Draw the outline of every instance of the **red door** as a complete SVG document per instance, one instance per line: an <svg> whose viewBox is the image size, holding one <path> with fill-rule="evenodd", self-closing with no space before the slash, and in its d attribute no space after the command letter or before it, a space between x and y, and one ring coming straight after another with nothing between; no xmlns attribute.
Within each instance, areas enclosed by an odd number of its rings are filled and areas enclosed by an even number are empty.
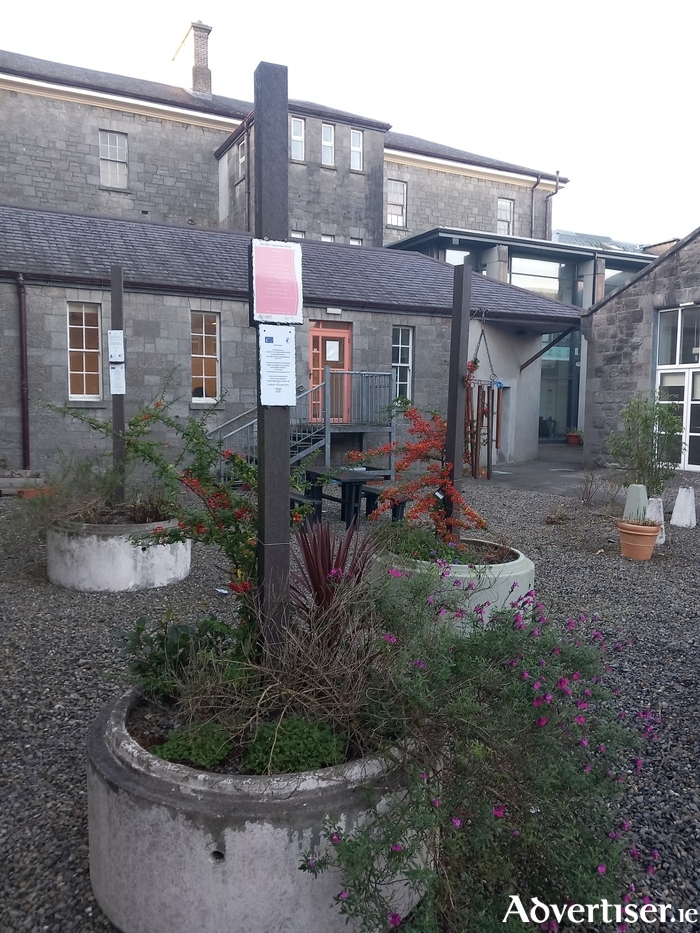
<svg viewBox="0 0 700 933"><path fill-rule="evenodd" d="M323 382L326 365L332 370L347 372L351 369L352 324L348 323L311 321L310 338L310 388L318 386ZM351 378L349 374L331 377L330 396L330 413L331 421L337 423L349 423L351 415ZM320 397L314 396L312 402L312 420L320 420L322 416L322 402Z"/></svg>

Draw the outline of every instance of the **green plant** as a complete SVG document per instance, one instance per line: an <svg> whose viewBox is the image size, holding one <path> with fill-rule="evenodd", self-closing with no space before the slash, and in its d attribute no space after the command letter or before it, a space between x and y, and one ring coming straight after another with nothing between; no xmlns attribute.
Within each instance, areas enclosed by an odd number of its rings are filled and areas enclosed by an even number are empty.
<svg viewBox="0 0 700 933"><path fill-rule="evenodd" d="M577 427L571 427L566 430L567 435L574 435L583 438L583 430Z"/></svg>
<svg viewBox="0 0 700 933"><path fill-rule="evenodd" d="M182 761L191 763L205 769L210 769L226 758L231 749L231 743L225 729L215 722L205 722L198 726L190 725L171 733L166 742L161 745L152 747L151 751L155 756L168 761Z"/></svg>
<svg viewBox="0 0 700 933"><path fill-rule="evenodd" d="M609 435L606 441L609 451L625 472L625 486L632 483L643 484L651 497L662 493L664 482L675 474L684 447L681 436L683 426L678 406L661 401L655 393L648 397L638 392L621 411L619 416L624 430Z"/></svg>
<svg viewBox="0 0 700 933"><path fill-rule="evenodd" d="M254 738L249 742L245 759L246 770L254 774L277 773L288 773L322 768L345 762L347 739L333 733L329 726L291 716L276 722L266 723L260 726Z"/></svg>

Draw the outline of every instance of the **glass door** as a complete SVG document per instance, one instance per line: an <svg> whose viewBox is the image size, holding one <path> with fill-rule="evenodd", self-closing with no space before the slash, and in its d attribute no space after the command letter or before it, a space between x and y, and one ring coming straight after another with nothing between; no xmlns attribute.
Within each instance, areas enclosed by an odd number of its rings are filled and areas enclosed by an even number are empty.
<svg viewBox="0 0 700 933"><path fill-rule="evenodd" d="M352 324L323 322L311 322L310 339L310 387L320 386L324 379L325 367L340 371L343 375L331 376L331 386L326 388L329 399L331 421L337 423L350 423L351 389L349 371L351 367L351 344ZM320 398L312 404L312 420L320 420L322 414ZM318 394L314 393L315 400Z"/></svg>
<svg viewBox="0 0 700 933"><path fill-rule="evenodd" d="M659 402L673 404L677 409L683 420L683 440L685 448L679 459L680 470L700 471L700 370L696 369L661 372L659 379Z"/></svg>

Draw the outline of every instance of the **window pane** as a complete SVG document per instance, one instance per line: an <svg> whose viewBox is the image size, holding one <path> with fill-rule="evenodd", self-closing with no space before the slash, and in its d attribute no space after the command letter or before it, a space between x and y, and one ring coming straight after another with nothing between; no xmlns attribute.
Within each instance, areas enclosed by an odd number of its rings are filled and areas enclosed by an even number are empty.
<svg viewBox="0 0 700 933"><path fill-rule="evenodd" d="M192 337L192 349L191 351L193 355L201 356L203 352L203 338L201 335L193 334Z"/></svg>
<svg viewBox="0 0 700 933"><path fill-rule="evenodd" d="M204 367L204 372L205 376L210 377L215 377L217 370L217 360L206 357L203 359Z"/></svg>
<svg viewBox="0 0 700 933"><path fill-rule="evenodd" d="M304 160L304 149L303 140L292 140L291 156L293 160L302 161Z"/></svg>
<svg viewBox="0 0 700 933"><path fill-rule="evenodd" d="M205 346L204 353L208 356L216 357L216 337L207 336L205 339Z"/></svg>
<svg viewBox="0 0 700 933"><path fill-rule="evenodd" d="M82 396L85 394L84 387L84 378L82 373L70 373L69 388L70 396L74 397L77 396Z"/></svg>
<svg viewBox="0 0 700 933"><path fill-rule="evenodd" d="M204 381L204 392L206 398L212 398L212 399L217 397L217 380L214 378L206 378Z"/></svg>
<svg viewBox="0 0 700 933"><path fill-rule="evenodd" d="M322 124L322 143L333 143L333 126L326 124Z"/></svg>
<svg viewBox="0 0 700 933"><path fill-rule="evenodd" d="M700 404L691 404L690 421L690 433L700 433Z"/></svg>
<svg viewBox="0 0 700 933"><path fill-rule="evenodd" d="M682 315L681 358L681 364L696 363L700 360L700 307L683 308Z"/></svg>
<svg viewBox="0 0 700 933"><path fill-rule="evenodd" d="M88 373L85 378L85 394L89 396L99 396L100 394L99 376L96 374L92 374Z"/></svg>
<svg viewBox="0 0 700 933"><path fill-rule="evenodd" d="M84 344L84 333L82 328L70 327L69 330L69 348L83 348Z"/></svg>
<svg viewBox="0 0 700 933"><path fill-rule="evenodd" d="M192 323L192 333L203 334L203 315L200 313L193 312L191 317Z"/></svg>
<svg viewBox="0 0 700 933"><path fill-rule="evenodd" d="M659 313L659 342L658 365L676 365L678 321L678 310Z"/></svg>
<svg viewBox="0 0 700 933"><path fill-rule="evenodd" d="M688 463L691 465L700 465L700 437L696 436L690 436L688 440Z"/></svg>
<svg viewBox="0 0 700 933"><path fill-rule="evenodd" d="M89 373L95 373L99 372L99 361L98 354L93 352L85 353L85 371Z"/></svg>
<svg viewBox="0 0 700 933"><path fill-rule="evenodd" d="M692 374L692 399L696 400L700 399L700 373L696 372Z"/></svg>
<svg viewBox="0 0 700 933"><path fill-rule="evenodd" d="M208 314L204 316L204 330L205 334L210 335L215 335L217 330L217 319L215 315L210 315Z"/></svg>
<svg viewBox="0 0 700 933"><path fill-rule="evenodd" d="M192 357L192 373L193 377L201 377L203 374L203 362L204 362L202 357Z"/></svg>
<svg viewBox="0 0 700 933"><path fill-rule="evenodd" d="M685 373L662 373L660 378L659 395L660 400L665 401L674 401L681 402L684 400L685 386Z"/></svg>
<svg viewBox="0 0 700 933"><path fill-rule="evenodd" d="M85 347L94 350L99 350L99 332L97 328L86 328L85 333Z"/></svg>

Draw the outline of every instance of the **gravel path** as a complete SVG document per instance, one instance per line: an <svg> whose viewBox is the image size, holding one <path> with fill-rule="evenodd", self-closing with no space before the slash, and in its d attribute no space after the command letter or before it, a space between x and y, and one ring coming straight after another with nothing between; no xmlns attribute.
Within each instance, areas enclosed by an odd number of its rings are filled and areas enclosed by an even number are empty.
<svg viewBox="0 0 700 933"><path fill-rule="evenodd" d="M2 498L0 506L0 620L0 933L23 931L55 933L113 931L93 900L89 882L85 782L85 743L87 730L99 706L117 693L127 677L117 646L118 637L139 615L160 619L171 606L180 619L196 618L209 611L225 612L231 604L216 590L227 582L225 569L213 554L195 548L191 578L167 589L127 594L78 594L52 586L46 580L42 547L25 545L11 530L9 519L20 503ZM700 778L697 766L700 731L700 569L697 556L700 530L667 529L667 542L649 564L622 560L613 521L599 507L584 507L571 498L519 491L482 482L465 484L468 500L489 519L491 536L501 534L535 560L537 589L551 619L558 621L580 614L600 616L595 626L613 641L631 642L631 646L613 657L611 679L621 689L620 705L632 715L645 708L661 716L657 741L645 745L643 770L633 778L625 806L639 854L635 900L648 893L653 903L665 902L684 908L700 907ZM656 848L656 873L646 874Z"/></svg>

